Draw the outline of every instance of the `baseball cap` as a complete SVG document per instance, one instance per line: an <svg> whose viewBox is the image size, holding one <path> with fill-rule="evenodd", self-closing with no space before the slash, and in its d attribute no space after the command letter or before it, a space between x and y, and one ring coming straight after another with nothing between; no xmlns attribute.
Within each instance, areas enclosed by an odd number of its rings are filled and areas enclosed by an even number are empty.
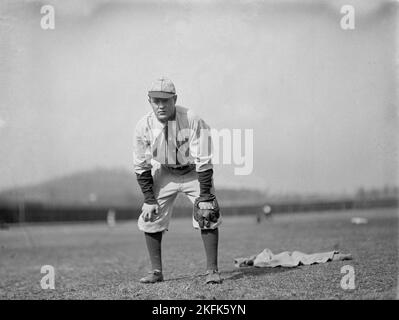
<svg viewBox="0 0 399 320"><path fill-rule="evenodd" d="M150 97L157 98L169 98L173 97L176 93L175 87L172 81L166 77L162 77L157 79L152 83L150 90L149 89L148 94Z"/></svg>

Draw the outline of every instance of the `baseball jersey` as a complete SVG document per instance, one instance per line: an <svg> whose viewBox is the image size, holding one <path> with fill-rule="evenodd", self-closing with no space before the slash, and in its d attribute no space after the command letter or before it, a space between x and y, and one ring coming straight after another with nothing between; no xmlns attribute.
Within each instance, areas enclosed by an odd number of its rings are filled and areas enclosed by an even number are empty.
<svg viewBox="0 0 399 320"><path fill-rule="evenodd" d="M199 117L187 108L176 105L176 109L175 118L167 123L160 122L152 111L138 121L135 130L134 145L133 149L134 163L134 170L136 174L141 174L146 171L151 170L153 160L168 167L175 168L190 165L194 165L197 172L202 172L213 168L212 161L212 145L210 127Z"/></svg>

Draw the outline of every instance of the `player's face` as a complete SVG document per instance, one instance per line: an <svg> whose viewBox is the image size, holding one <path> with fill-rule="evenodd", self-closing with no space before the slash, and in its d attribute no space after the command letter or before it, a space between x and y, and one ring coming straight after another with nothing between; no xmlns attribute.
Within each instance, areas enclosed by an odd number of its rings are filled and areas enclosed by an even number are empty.
<svg viewBox="0 0 399 320"><path fill-rule="evenodd" d="M162 122L166 122L171 119L174 115L175 111L175 104L177 99L176 95L172 97L167 99L163 98L155 98L151 97L150 96L149 101L158 120Z"/></svg>

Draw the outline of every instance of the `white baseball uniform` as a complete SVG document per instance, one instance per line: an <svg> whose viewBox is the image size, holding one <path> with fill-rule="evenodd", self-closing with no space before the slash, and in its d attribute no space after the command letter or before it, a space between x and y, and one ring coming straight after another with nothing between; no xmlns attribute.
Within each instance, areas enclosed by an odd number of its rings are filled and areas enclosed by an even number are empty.
<svg viewBox="0 0 399 320"><path fill-rule="evenodd" d="M210 128L203 120L188 109L177 105L175 119L167 124L161 123L152 112L143 117L136 126L134 142L134 171L138 174L151 170L154 182L153 187L154 195L160 207L160 212L154 221L144 221L142 213L138 220L138 226L141 231L152 233L167 230L172 213L174 201L179 192L185 193L193 204L200 193L200 188L197 172L205 171L213 168L212 161L212 146ZM211 229L217 228L222 222L221 216L216 223L211 224ZM198 223L192 215L192 223L194 228L199 229ZM212 182L212 193L214 193L213 180Z"/></svg>

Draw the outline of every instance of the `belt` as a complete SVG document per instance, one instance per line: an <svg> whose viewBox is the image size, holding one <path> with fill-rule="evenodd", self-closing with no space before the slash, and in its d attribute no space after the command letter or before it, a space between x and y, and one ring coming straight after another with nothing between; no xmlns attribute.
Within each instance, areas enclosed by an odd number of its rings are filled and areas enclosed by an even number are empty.
<svg viewBox="0 0 399 320"><path fill-rule="evenodd" d="M186 165L177 167L173 167L165 165L163 165L166 169L174 173L180 174L184 174L189 172L195 169L195 164L190 164Z"/></svg>

